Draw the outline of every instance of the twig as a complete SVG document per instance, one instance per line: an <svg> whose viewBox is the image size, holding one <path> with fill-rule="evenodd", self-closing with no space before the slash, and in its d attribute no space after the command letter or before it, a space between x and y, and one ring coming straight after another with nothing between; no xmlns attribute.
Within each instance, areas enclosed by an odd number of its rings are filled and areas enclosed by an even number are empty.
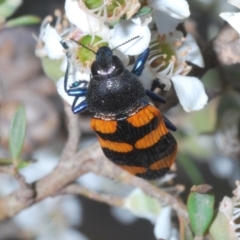
<svg viewBox="0 0 240 240"><path fill-rule="evenodd" d="M35 190L32 184L30 184L26 183L25 178L25 177L21 175L17 172L14 176L18 182L20 186L17 192L17 199L18 197L19 201L26 202L30 205L34 203Z"/></svg>
<svg viewBox="0 0 240 240"><path fill-rule="evenodd" d="M67 117L68 125L67 123L68 133L68 138L64 148L62 152L60 160L60 164L65 164L69 158L70 158L76 153L78 149L78 145L81 133L79 126L79 120L78 115L73 114L71 109L70 105L65 102L64 103L64 109Z"/></svg>
<svg viewBox="0 0 240 240"><path fill-rule="evenodd" d="M94 192L84 187L80 186L77 184L70 184L61 191L60 193L65 194L79 194L91 199L94 200L106 203L107 204L118 207L124 206L123 205L124 200L122 198L114 196L107 194Z"/></svg>
<svg viewBox="0 0 240 240"><path fill-rule="evenodd" d="M31 185L27 184L21 175L15 175L20 184L20 188L8 196L0 199L0 219L4 219L13 216L21 210L30 206L34 203L38 202L47 197L56 195L60 192L67 193L79 193L93 199L117 206L122 206L124 200L113 196L95 193L75 185L69 185L86 172L95 172L96 174L117 180L123 183L137 187L143 190L146 194L155 198L164 203L169 205L176 210L179 215L186 219L187 219L187 214L185 206L173 196L167 193L148 182L142 179L133 176L112 163L104 156L99 144L99 142L83 150L76 153L78 146L80 134L79 128L78 117L77 115L73 115L69 106L65 104L65 111L68 118L68 130L69 134L67 142L63 150L58 166L54 169L52 173L41 179Z"/></svg>
<svg viewBox="0 0 240 240"><path fill-rule="evenodd" d="M89 152L98 150L99 146L95 144L81 151L76 154L72 158L68 159L66 164L60 164L54 169L52 173L41 179L33 184L35 188L36 195L34 197L34 202L32 203L20 201L18 197L20 191L21 191L22 187L15 191L11 194L5 197L0 199L0 219L5 219L9 217L13 216L18 213L18 212L47 197L56 195L60 190L69 184L74 181L80 176L86 172L82 168L85 162L91 162L90 155L89 157ZM98 159L101 161L101 158Z"/></svg>
<svg viewBox="0 0 240 240"><path fill-rule="evenodd" d="M0 166L0 173L9 174L10 175L14 175L15 171L15 169L13 165L8 165L10 166Z"/></svg>
<svg viewBox="0 0 240 240"><path fill-rule="evenodd" d="M99 175L106 176L113 179L118 180L126 184L141 188L146 194L155 198L164 203L169 205L176 210L179 215L187 220L188 219L187 214L186 207L173 196L167 193L148 182L140 178L134 177L118 167L105 158L99 145L99 142L89 147L81 151L80 151L67 161L69 165L65 164L57 166L52 173L36 182L35 185L36 195L33 202L37 202L47 197L56 195L65 187L86 172L94 172ZM0 199L0 219L4 219L12 216L21 210L31 205L33 203L19 201L17 198L18 190L7 197Z"/></svg>
<svg viewBox="0 0 240 240"><path fill-rule="evenodd" d="M146 194L160 201L161 203L169 205L177 212L179 216L183 217L184 219L188 220L188 216L185 205L175 197L160 189L146 180L136 177L121 169L107 159L103 157L102 161L99 161L90 166L87 163L84 167L90 168L91 170L92 171L99 175L107 177L112 179L117 180L125 184L137 187L141 189Z"/></svg>

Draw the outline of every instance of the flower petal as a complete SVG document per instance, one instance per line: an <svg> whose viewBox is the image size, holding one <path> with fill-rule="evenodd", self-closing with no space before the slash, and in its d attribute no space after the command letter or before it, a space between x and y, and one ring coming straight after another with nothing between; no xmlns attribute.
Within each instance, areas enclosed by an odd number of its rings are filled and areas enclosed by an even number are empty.
<svg viewBox="0 0 240 240"><path fill-rule="evenodd" d="M183 76L177 75L179 76L173 76L171 79L173 83L176 93L179 99L181 105L183 106L184 110L188 112L202 109L207 102L208 101L208 97L206 94L204 87L202 83L198 78L194 77Z"/></svg>
<svg viewBox="0 0 240 240"><path fill-rule="evenodd" d="M145 26L149 24L152 20L152 16L150 15L146 15L136 18L132 18L131 21L132 21L136 24L143 26Z"/></svg>
<svg viewBox="0 0 240 240"><path fill-rule="evenodd" d="M189 8L189 6L186 0L170 0L172 1L166 0L148 0L148 5L153 8L162 12L164 12L171 16L171 17L179 19L183 19L189 17L190 13Z"/></svg>
<svg viewBox="0 0 240 240"><path fill-rule="evenodd" d="M62 58L65 54L64 54L62 45L60 43L61 38L55 29L50 26L50 24L49 23L46 27L42 40L43 39L44 44L44 48L49 58L54 59L58 59Z"/></svg>
<svg viewBox="0 0 240 240"><path fill-rule="evenodd" d="M103 21L89 14L87 15L79 6L77 2L78 1L66 0L65 5L65 12L67 17L69 21L75 25L84 33L95 33L95 32L100 30L103 25Z"/></svg>
<svg viewBox="0 0 240 240"><path fill-rule="evenodd" d="M150 41L151 35L150 31L148 26L142 26L134 23L130 20L123 20L119 22L121 23L116 24L114 28L111 31L111 39L110 41L114 47L116 47L121 44L130 40L135 37L139 36L140 37L129 42L118 48L118 49L126 54L131 55L137 55L143 52L148 46Z"/></svg>
<svg viewBox="0 0 240 240"><path fill-rule="evenodd" d="M156 23L158 31L158 33L162 35L163 34L167 34L171 32L175 31L175 30L178 25L178 24L182 22L182 20L174 18L173 18L167 14L163 12L155 11L153 13L153 18Z"/></svg>
<svg viewBox="0 0 240 240"><path fill-rule="evenodd" d="M191 48L188 52L185 60L194 64L200 67L204 68L205 65L204 62L200 49L196 41L192 35L188 33L186 37L186 39L183 44L181 48L182 51L182 48Z"/></svg>
<svg viewBox="0 0 240 240"><path fill-rule="evenodd" d="M234 6L239 8L240 10L240 1L238 0L228 0L228 3L233 5Z"/></svg>
<svg viewBox="0 0 240 240"><path fill-rule="evenodd" d="M145 89L149 89L150 91L152 83L155 77L149 66L145 66L145 67L142 73L138 78L139 78L142 84ZM130 66L133 67L133 66L134 65Z"/></svg>
<svg viewBox="0 0 240 240"><path fill-rule="evenodd" d="M235 13L233 12L223 12L225 13L221 13L220 16L222 18L226 21L240 34L240 23L239 25L240 19L240 12Z"/></svg>
<svg viewBox="0 0 240 240"><path fill-rule="evenodd" d="M171 226L172 228L171 219L171 208L172 207L168 206L162 209L157 219L156 223L154 227L154 234L157 240L158 239L169 239L171 235Z"/></svg>

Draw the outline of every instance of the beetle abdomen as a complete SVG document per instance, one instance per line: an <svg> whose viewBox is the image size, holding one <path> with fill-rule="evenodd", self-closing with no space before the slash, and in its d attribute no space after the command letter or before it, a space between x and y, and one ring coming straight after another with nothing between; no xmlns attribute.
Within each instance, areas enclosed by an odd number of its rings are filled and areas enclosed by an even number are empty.
<svg viewBox="0 0 240 240"><path fill-rule="evenodd" d="M92 118L91 122L91 126L98 136L101 146L106 157L119 166L134 175L147 179L154 179L164 176L174 162L177 151L177 143L173 136L170 134L165 126L162 116L159 110L150 104L142 108L135 114L125 119L107 121L103 119L96 118Z"/></svg>

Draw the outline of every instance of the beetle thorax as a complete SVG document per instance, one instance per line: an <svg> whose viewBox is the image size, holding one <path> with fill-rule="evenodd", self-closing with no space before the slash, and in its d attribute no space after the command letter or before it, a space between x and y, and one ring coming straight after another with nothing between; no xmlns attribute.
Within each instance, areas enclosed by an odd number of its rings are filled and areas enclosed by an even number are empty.
<svg viewBox="0 0 240 240"><path fill-rule="evenodd" d="M97 76L93 76L90 81L87 95L86 99L88 106L90 112L100 113L108 115L116 115L121 114L137 106L141 100L145 99L146 95L144 89L142 85L136 76L131 73L125 68L122 73L110 78L105 77L104 79Z"/></svg>

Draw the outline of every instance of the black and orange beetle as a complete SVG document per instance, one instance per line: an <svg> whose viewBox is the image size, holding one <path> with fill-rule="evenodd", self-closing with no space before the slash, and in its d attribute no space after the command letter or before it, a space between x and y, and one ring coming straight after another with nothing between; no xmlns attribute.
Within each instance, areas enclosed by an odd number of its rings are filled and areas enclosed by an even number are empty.
<svg viewBox="0 0 240 240"><path fill-rule="evenodd" d="M137 59L131 72L124 67L122 62L119 57L113 54L113 50L106 46L100 47L97 52L83 46L96 54L96 58L91 67L91 77L90 82L82 81L81 80L71 85L68 90L67 85L69 70L69 60L65 75L64 86L66 93L71 96L75 96L72 108L73 113L80 113L87 109L95 114L91 121L91 127L96 133L103 151L107 158L120 167L132 174L145 179L155 179L164 176L169 170L175 159L177 151L177 142L167 128L172 130L176 130L175 126L166 118L162 114L153 104L150 100L158 101L165 104L165 99L151 91L144 89L138 78L143 69L149 53L149 49L146 49ZM67 51L69 46L64 42L60 42ZM86 98L78 104L78 99L84 96ZM68 52L67 53L68 60L70 56Z"/></svg>

